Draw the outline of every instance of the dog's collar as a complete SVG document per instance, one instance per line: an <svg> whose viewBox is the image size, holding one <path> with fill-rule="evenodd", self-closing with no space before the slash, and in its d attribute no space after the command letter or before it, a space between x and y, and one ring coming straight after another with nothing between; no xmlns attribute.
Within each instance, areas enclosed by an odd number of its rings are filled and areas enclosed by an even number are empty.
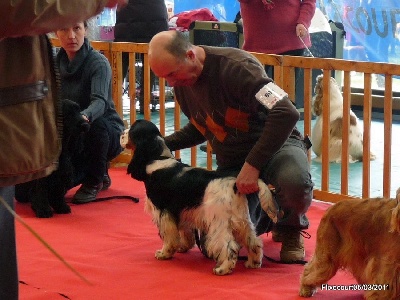
<svg viewBox="0 0 400 300"><path fill-rule="evenodd" d="M160 155L158 159L161 160L172 159L176 159L173 157L165 156L161 155L161 157Z"/></svg>
<svg viewBox="0 0 400 300"><path fill-rule="evenodd" d="M159 156L158 160L164 160L171 159L175 160L179 162L181 162L181 159L178 159L173 156L172 157L170 156L166 156L163 155Z"/></svg>

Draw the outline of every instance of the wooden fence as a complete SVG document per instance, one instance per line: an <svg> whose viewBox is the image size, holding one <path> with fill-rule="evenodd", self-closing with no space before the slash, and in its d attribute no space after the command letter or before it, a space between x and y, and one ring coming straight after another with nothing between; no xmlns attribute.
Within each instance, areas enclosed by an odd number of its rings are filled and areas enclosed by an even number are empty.
<svg viewBox="0 0 400 300"><path fill-rule="evenodd" d="M349 114L351 102L351 77L350 72L355 71L363 74L364 80L363 112L364 158L362 164L362 188L361 198L370 197L370 177L371 171L369 158L371 146L371 128L373 91L372 86L373 74L382 74L385 79L385 85L383 97L384 147L382 197L389 197L391 189L391 173L393 104L392 79L394 75L400 75L400 66L392 64L349 61L338 59L283 56L252 53L265 65L274 65L274 81L288 93L291 99L295 99L295 90L294 77L295 67L302 68L304 72L304 135L311 135L311 124L312 120L311 105L313 92L312 75L312 70L321 70L323 74L323 107L323 132L329 132L329 93L329 79L333 71L340 72L343 77L343 93L344 107L343 132L348 132L350 124ZM144 119L150 119L150 68L148 62L148 44L92 41L93 47L103 53L109 60L112 68L113 80L113 96L118 113L122 116L122 96L123 92L122 63L122 52L129 52L129 69L134 70L138 67L135 63L135 54L144 53L143 69L144 75ZM349 141L347 135L343 135L343 149L342 154L340 192L332 192L329 185L330 165L328 158L329 140L329 134L323 136L322 146L321 179L321 186L314 191L314 198L332 202L336 202L341 199L357 197L349 194L349 173L348 150ZM160 132L165 135L165 79L159 78ZM135 84L130 84L128 93L130 100L130 119L132 123L136 118L136 88ZM175 102L174 115L174 129L180 129L180 108ZM130 162L130 152L123 152L114 162ZM212 169L212 152L210 146L207 146L207 168ZM193 147L191 151L191 164L196 165L197 148ZM129 82L136 83L135 72L129 72ZM59 46L59 42L55 39L51 40L55 46ZM179 150L175 156L180 157ZM311 160L311 149L308 156Z"/></svg>

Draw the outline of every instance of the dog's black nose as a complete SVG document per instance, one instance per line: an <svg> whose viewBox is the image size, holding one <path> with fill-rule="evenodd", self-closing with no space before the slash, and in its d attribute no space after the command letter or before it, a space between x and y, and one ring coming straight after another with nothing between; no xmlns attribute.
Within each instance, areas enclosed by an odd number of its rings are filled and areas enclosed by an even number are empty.
<svg viewBox="0 0 400 300"><path fill-rule="evenodd" d="M82 133L83 132L88 132L90 128L90 124L86 122L85 122L83 123L82 123L80 127Z"/></svg>

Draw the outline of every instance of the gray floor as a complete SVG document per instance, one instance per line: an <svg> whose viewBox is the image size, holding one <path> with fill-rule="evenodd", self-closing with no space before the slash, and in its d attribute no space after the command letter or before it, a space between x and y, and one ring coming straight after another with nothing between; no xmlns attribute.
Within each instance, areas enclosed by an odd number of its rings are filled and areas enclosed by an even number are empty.
<svg viewBox="0 0 400 300"><path fill-rule="evenodd" d="M374 119L371 124L371 151L376 155L376 159L370 162L370 197L378 197L382 196L383 190L383 170L384 148L384 143L383 139L384 133L384 126L383 121ZM400 146L400 123L394 123L392 130L392 146L391 179L391 197L394 197L397 189L400 185L400 157L397 157L398 150ZM355 196L361 197L362 191L362 162L357 162L349 165L349 194ZM329 185L331 191L336 192L340 192L341 170L341 163L331 163L329 176L330 180ZM312 160L310 168L312 176L316 186L319 187L321 182L321 164ZM298 127L299 129L303 130L303 122L299 120ZM316 157L313 153L311 157Z"/></svg>

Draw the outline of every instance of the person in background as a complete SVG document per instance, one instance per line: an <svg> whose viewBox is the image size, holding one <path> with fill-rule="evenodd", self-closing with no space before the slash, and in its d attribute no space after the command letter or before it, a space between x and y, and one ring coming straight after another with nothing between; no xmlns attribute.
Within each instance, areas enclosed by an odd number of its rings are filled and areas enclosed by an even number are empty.
<svg viewBox="0 0 400 300"><path fill-rule="evenodd" d="M243 46L243 50L270 54L300 56L310 56L305 46L306 45L309 49L311 45L310 35L308 32L316 7L316 0L238 0L240 3L240 13L242 18L244 39ZM303 101L303 97L302 93L296 93L296 102L302 107ZM300 88L298 83L300 69L296 69L296 89ZM271 75L273 78L273 68L270 68L272 72Z"/></svg>
<svg viewBox="0 0 400 300"><path fill-rule="evenodd" d="M129 0L128 5L116 13L116 22L114 30L114 42L121 42L148 43L155 34L169 29L168 24L168 17L166 5L164 0ZM143 69L140 73L140 83L139 102L140 108L139 113L144 114L144 74ZM129 57L128 53L123 53L122 60L123 78L126 78L129 64ZM156 78L152 72L150 75L150 89L152 89ZM140 59L143 64L144 54L140 54Z"/></svg>
<svg viewBox="0 0 400 300"><path fill-rule="evenodd" d="M295 126L299 118L299 113L282 89L275 85L265 72L264 66L252 55L240 49L224 47L194 46L181 33L174 31L165 31L154 36L149 45L149 60L150 66L156 75L165 79L173 87L182 111L190 121L187 125L165 138L168 147L173 151L194 146L206 141L210 143L215 154L219 171L227 172L237 176L236 185L240 193L251 194L258 191L257 180L260 178L274 187L277 202L284 213L283 217L278 221L277 226L282 234L282 247L280 253L281 262L294 262L303 260L305 255L303 237L300 232L309 227L309 221L305 214L310 206L313 188L306 151L309 146ZM259 235L271 230L271 222L266 214L261 208L259 201L248 195L250 215Z"/></svg>
<svg viewBox="0 0 400 300"><path fill-rule="evenodd" d="M106 189L110 186L111 180L107 172L107 163L122 151L119 140L124 128L124 123L116 111L112 96L111 81L112 75L110 65L106 57L92 47L86 37L87 22L76 22L72 27L66 27L55 31L60 42L61 48L56 57L56 63L60 71L61 85L61 98L70 99L80 105L82 118L90 124L90 128L84 137L84 151L85 177L81 186L74 195L72 202L78 204L94 201L101 190Z"/></svg>
<svg viewBox="0 0 400 300"><path fill-rule="evenodd" d="M56 112L55 75L51 64L52 56L52 50L45 34L62 27L69 26L80 20L97 15L105 6L114 7L118 4L124 5L126 0L75 0L71 1L59 0L52 0L12 1L0 0L0 109L12 111L12 105L22 103L28 99L38 102L37 111L29 111L32 119L38 112L41 116L41 121L35 130L37 135L42 137L51 132L57 132L56 128L48 128L44 123L48 121L51 127L55 127ZM33 136L30 143L25 145L29 152L21 147L17 147L9 140L14 136L20 136L32 128L19 127L17 120L13 123L2 114L0 120L0 146L1 158L0 171L1 175L0 186L0 196L9 206L14 207L14 185L48 175L54 170L60 149L56 147L50 150L43 144L37 144ZM15 300L19 299L17 260L16 252L14 218L6 209L4 205L0 203L0 299ZM23 165L19 174L9 172L5 167L4 159L8 161L10 165ZM42 168L34 170L30 169L32 163L37 157L44 158ZM30 116L21 111L20 118L29 118Z"/></svg>

